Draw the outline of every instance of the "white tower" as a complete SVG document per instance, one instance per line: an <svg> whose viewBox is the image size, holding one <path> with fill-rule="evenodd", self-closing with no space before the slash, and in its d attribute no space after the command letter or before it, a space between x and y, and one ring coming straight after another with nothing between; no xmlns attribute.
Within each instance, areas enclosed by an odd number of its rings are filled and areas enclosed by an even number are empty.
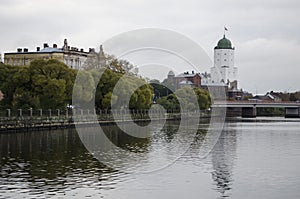
<svg viewBox="0 0 300 199"><path fill-rule="evenodd" d="M232 46L231 41L225 37L225 33L223 37L223 38L219 40L217 45L214 49L214 65L211 69L211 79L212 83L217 84L227 84L235 82L237 88L237 67L234 66L234 52L235 48L233 47Z"/></svg>

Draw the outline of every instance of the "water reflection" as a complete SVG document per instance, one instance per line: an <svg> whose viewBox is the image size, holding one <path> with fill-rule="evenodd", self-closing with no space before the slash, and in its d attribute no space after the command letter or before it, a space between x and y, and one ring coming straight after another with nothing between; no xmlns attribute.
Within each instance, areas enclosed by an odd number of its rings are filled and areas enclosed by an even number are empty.
<svg viewBox="0 0 300 199"><path fill-rule="evenodd" d="M26 133L0 134L0 184L0 196L10 197L15 198L20 191L25 196L33 195L36 197L45 197L44 194L51 196L53 195L64 195L67 190L71 190L80 187L90 187L91 185L97 189L103 187L107 189L114 188L114 184L120 179L117 176L118 172L107 167L95 160L87 151L82 144L77 134L73 129L68 130L46 131L42 132Z"/></svg>
<svg viewBox="0 0 300 199"><path fill-rule="evenodd" d="M235 164L237 141L236 132L232 126L236 124L232 123L230 124L226 124L225 128L220 137L211 154L212 160L212 166L213 170L212 174L212 178L216 187L215 189L221 194L221 198L225 198L231 196L230 191L232 187L233 179L233 168ZM231 128L228 127L228 125L231 125Z"/></svg>
<svg viewBox="0 0 300 199"><path fill-rule="evenodd" d="M132 176L102 164L90 154L82 143L77 133L74 129L65 129L63 130L22 133L14 133L0 134L0 198L17 198L21 192L22 197L31 198L57 197L72 198L93 197L98 198L103 197L107 190L119 191L116 189L135 180ZM196 137L187 131L182 134L178 133L180 122L176 121L168 121L162 131L158 132L153 129L150 131L151 137L147 138L136 138L123 132L115 125L106 125L102 126L106 136L115 144L120 147L131 152L141 154L145 159L151 163L157 161L157 157L149 154L157 149L160 153L159 161L165 164L179 156L184 149L182 143L186 144L192 138L196 138L190 148L174 166L167 171L162 170L160 175L156 176L155 182L163 181L172 184L172 181L162 180L163 176L167 179L170 179L167 173L174 169L175 173L171 173L175 180L178 173L184 168L185 172L196 171L203 168L204 161L209 161L209 168L212 168L213 189L217 191L221 198L230 197L230 191L233 185L233 169L235 162L237 143L236 132L234 127L235 123L225 124L227 125L220 138L210 155L211 159L204 160L199 158L199 152L207 131L208 125L208 121L204 122L198 127L191 126L191 128L199 128ZM142 187L140 192L144 192L149 187ZM162 185L156 184L158 191L164 191L159 189ZM201 180L209 182L209 177ZM134 161L129 164L140 164ZM177 168L181 168L180 171L176 171Z"/></svg>
<svg viewBox="0 0 300 199"><path fill-rule="evenodd" d="M82 143L75 129L61 129L61 130L21 133L8 133L0 134L0 197L9 198L16 198L20 192L25 197L41 198L54 196L57 197L68 197L101 196L104 190L116 188L120 182L126 181L131 177L127 174L102 164L92 156ZM150 138L136 138L123 132L115 125L102 125L102 128L108 138L117 146L135 154L141 154L144 160L154 165L160 164L165 165L180 156L179 152L183 151L186 144L186 140L190 140L193 135L187 131L182 133L177 133L180 123L179 121L169 121L161 132L154 129L149 132ZM129 161L128 167L138 166L142 162L136 161ZM161 156L152 155L155 152ZM92 131L93 127L87 127ZM119 154L113 153L114 157ZM188 122L183 124L188 126ZM126 160L130 160L129 156Z"/></svg>

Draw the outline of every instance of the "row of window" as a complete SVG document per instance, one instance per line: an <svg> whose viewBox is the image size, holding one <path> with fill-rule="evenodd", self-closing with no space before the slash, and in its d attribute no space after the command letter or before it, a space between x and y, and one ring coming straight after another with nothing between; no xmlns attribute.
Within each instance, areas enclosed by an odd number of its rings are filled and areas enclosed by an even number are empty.
<svg viewBox="0 0 300 199"><path fill-rule="evenodd" d="M220 59L217 59L217 61L220 61ZM224 59L224 61L227 61L227 59ZM233 61L233 59L230 60Z"/></svg>
<svg viewBox="0 0 300 199"><path fill-rule="evenodd" d="M78 59L64 59L64 63L72 68L78 69L82 66L82 62Z"/></svg>
<svg viewBox="0 0 300 199"><path fill-rule="evenodd" d="M11 58L9 59L5 59L5 64L12 65L29 65L29 64L31 60L32 59L24 58L17 58L13 59Z"/></svg>

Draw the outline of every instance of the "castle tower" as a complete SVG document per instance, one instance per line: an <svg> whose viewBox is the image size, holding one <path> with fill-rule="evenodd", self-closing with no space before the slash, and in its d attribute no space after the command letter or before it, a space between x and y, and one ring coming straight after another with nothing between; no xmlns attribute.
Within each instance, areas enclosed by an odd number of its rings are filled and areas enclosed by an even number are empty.
<svg viewBox="0 0 300 199"><path fill-rule="evenodd" d="M212 83L219 84L228 84L230 83L237 82L237 67L234 66L234 52L235 48L231 46L233 45L232 44L230 40L226 38L225 33L223 37L223 38L218 41L217 45L214 49L214 65L211 69L211 77Z"/></svg>

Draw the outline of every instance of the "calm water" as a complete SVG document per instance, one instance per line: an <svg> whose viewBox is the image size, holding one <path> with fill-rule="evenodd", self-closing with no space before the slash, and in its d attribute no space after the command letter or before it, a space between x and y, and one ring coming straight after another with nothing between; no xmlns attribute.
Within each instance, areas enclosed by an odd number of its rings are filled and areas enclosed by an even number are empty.
<svg viewBox="0 0 300 199"><path fill-rule="evenodd" d="M26 133L20 133L0 134L0 198L80 198L85 197L92 198L135 199L169 198L176 199L186 198L191 199L198 198L247 198L251 199L256 198L272 199L277 198L300 198L300 120L290 121L283 121L279 120L270 122L263 119L259 121L252 120L226 123L220 138L211 153L204 159L200 159L197 155L207 131L207 125L203 124L189 150L185 153L173 164L161 170L146 174L135 174L125 173L101 164L88 152L74 129ZM168 122L162 132L150 132L153 138L145 139L136 139L122 134L116 126L108 126L104 128L109 136L120 147L135 153L141 153L150 161L156 161L156 157L148 155L152 150L168 148L174 138L178 129L178 122ZM173 158L177 154L169 153L164 155L166 161Z"/></svg>

